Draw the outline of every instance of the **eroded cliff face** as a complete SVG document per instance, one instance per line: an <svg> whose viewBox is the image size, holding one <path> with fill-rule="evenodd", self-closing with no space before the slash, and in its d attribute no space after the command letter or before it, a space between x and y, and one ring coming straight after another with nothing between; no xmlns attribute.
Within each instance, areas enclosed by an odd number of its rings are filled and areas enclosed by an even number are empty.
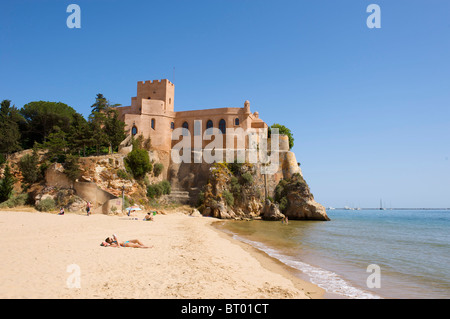
<svg viewBox="0 0 450 319"><path fill-rule="evenodd" d="M151 162L164 163L164 169L160 176L147 175L147 183L157 183L164 179L169 180L175 197L170 195L162 199L162 203L171 203L183 198L183 205L186 199L193 206L198 207L203 215L226 219L256 219L279 220L287 216L290 219L329 220L324 207L316 202L302 174L294 153L284 150L278 153L279 164L271 174L262 174L264 166L260 163L253 164L247 163L187 163L175 164L170 161L170 154L166 152L149 151ZM94 209L98 208L98 212L107 214L121 209L124 204L120 201L123 188L127 197L134 199L136 204L148 205L146 183L134 180L126 171L124 164L125 154L112 154L110 155L79 158L81 174L78 180L72 181L68 179L61 164L51 164L46 171L44 180L31 186L28 191L30 200L36 203L46 198L51 198L69 211L82 211L89 200L94 205ZM15 155L10 162L16 181L16 188L20 190L21 176L17 163L23 155L32 151L25 151Z"/></svg>
<svg viewBox="0 0 450 319"><path fill-rule="evenodd" d="M204 167L197 166L196 171L201 171L203 174L193 174L201 188L199 192L197 204L201 213L206 216L211 216L224 219L254 219L279 220L285 218L303 220L329 220L324 207L315 201L298 165L294 152L280 152L278 170L273 174L262 174L262 165L245 163L239 164L234 163L196 164ZM183 179L183 175L178 172L179 177ZM193 173L185 167L185 171ZM209 172L205 178L205 172Z"/></svg>

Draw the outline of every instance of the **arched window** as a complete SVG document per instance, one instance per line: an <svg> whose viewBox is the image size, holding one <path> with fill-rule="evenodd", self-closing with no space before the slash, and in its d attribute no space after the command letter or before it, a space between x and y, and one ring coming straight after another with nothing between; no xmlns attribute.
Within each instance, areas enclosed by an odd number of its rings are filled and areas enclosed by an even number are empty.
<svg viewBox="0 0 450 319"><path fill-rule="evenodd" d="M132 129L132 134L133 136L137 134L138 131L136 126L133 126Z"/></svg>
<svg viewBox="0 0 450 319"><path fill-rule="evenodd" d="M188 129L189 129L189 126L187 122L184 122L182 125L183 128ZM186 136L189 135L185 132L183 132L183 136Z"/></svg>
<svg viewBox="0 0 450 319"><path fill-rule="evenodd" d="M213 128L213 124L212 120L208 120L206 124L206 134L210 135L212 134L212 130L209 130Z"/></svg>
<svg viewBox="0 0 450 319"><path fill-rule="evenodd" d="M155 129L155 119L151 119L151 128L154 129Z"/></svg>
<svg viewBox="0 0 450 319"><path fill-rule="evenodd" d="M173 131L175 129L175 125L174 122L171 122L170 126Z"/></svg>
<svg viewBox="0 0 450 319"><path fill-rule="evenodd" d="M226 134L226 123L224 119L221 119L219 123L219 130L223 133L221 134Z"/></svg>
<svg viewBox="0 0 450 319"><path fill-rule="evenodd" d="M235 125L238 126L239 126L240 122L239 123L239 118L235 118Z"/></svg>

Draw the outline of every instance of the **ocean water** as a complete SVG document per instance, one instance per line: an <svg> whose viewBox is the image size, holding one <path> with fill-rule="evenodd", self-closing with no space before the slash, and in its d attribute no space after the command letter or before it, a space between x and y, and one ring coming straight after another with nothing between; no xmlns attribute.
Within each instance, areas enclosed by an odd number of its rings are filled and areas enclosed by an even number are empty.
<svg viewBox="0 0 450 319"><path fill-rule="evenodd" d="M217 226L235 238L253 246L285 264L298 276L320 286L326 290L325 298L412 298L416 299L429 298L450 298L450 210L354 210L332 210L326 212L332 220L328 222L312 221L289 221L288 225L279 222L259 221L227 221ZM379 287L373 287L374 278L379 273ZM377 265L380 272L376 273L368 265Z"/></svg>

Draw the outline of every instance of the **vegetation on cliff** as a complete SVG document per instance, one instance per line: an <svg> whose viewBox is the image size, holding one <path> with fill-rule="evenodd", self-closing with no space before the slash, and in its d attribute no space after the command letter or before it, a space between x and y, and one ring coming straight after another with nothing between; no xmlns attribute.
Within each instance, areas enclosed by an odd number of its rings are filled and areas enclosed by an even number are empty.
<svg viewBox="0 0 450 319"><path fill-rule="evenodd" d="M273 125L269 127L268 135L269 137L271 136L271 132L274 128L278 129L278 134L280 135L284 135L288 136L289 142L289 149L293 149L292 148L294 145L294 138L292 133L290 130L290 129L283 125L279 124L273 124Z"/></svg>
<svg viewBox="0 0 450 319"><path fill-rule="evenodd" d="M245 163L238 163L215 163L211 165L208 182L200 193L198 203L199 209L205 215L209 215L220 218L238 218L257 217L262 206L263 191L253 184L255 172L255 168L253 164Z"/></svg>
<svg viewBox="0 0 450 319"><path fill-rule="evenodd" d="M272 194L271 192L266 200L266 193L265 179L274 179L273 175L264 177L258 173L258 164L216 163L211 165L208 182L199 195L198 207L203 215L226 219L248 219L261 218L269 220L280 220L286 216L292 219L304 219L329 220L323 207L315 201L306 182L299 173L295 173L288 179L280 179Z"/></svg>
<svg viewBox="0 0 450 319"><path fill-rule="evenodd" d="M6 164L4 171L3 177L0 181L0 203L8 200L11 196L13 192L14 183L14 179L10 171L10 168L8 164Z"/></svg>
<svg viewBox="0 0 450 319"><path fill-rule="evenodd" d="M0 110L0 148L0 154L7 156L23 149L29 149L36 146L50 150L49 155L54 160L62 162L67 154L88 156L94 154L104 154L116 150L125 137L124 123L118 119L118 114L114 107L118 105L112 105L99 93L87 120L68 105L60 102L36 101L28 103L19 109L11 105L11 100L2 100Z"/></svg>

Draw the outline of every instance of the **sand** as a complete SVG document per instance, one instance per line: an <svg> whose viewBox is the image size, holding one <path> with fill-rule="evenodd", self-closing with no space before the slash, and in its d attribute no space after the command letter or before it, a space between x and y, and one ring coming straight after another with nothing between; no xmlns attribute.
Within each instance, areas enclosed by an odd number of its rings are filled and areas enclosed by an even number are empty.
<svg viewBox="0 0 450 319"><path fill-rule="evenodd" d="M67 214L63 216L47 213L19 211L0 211L1 256L0 281L0 298L152 298L212 299L223 298L241 299L256 298L323 298L323 290L290 274L288 270L269 257L215 229L212 225L215 219L204 217L191 217L181 213L156 215L153 222L142 221L144 214L134 215L140 220L131 220L125 216L118 216ZM101 247L100 243L114 232L120 240L138 239L153 248L146 249Z"/></svg>

